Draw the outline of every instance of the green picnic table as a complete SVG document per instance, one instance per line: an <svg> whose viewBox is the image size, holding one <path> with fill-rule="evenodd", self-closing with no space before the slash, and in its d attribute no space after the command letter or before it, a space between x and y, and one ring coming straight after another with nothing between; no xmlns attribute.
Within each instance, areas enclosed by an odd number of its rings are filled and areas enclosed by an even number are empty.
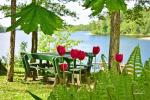
<svg viewBox="0 0 150 100"><path fill-rule="evenodd" d="M90 68L91 68L94 55L91 53L86 53L86 56L88 59L86 64L81 64L83 65L77 64L77 60L73 60L71 57L69 52L68 52L62 57L55 53L27 53L21 54L24 56L22 57L25 70L25 80L27 80L28 75L31 75L28 73L32 72L32 73L36 70L41 70L46 71L52 74L54 76L52 77L58 78L56 77L62 78L62 72L60 71L59 64L64 62L65 61L68 65L68 71L64 72L70 74L74 71L76 72L74 73L79 73L79 68L76 67L80 66L83 66L83 70L86 70L87 73L90 73ZM37 63L31 63L28 61L32 59L35 59L40 61ZM43 60L47 61L45 62L47 63L43 63ZM33 78L35 77L33 74ZM52 64L49 64L50 63Z"/></svg>

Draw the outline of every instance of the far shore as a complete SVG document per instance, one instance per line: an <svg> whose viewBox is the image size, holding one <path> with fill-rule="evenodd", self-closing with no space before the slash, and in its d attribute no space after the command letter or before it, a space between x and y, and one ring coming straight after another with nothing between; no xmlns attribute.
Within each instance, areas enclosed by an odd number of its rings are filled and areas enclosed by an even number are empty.
<svg viewBox="0 0 150 100"><path fill-rule="evenodd" d="M143 37L141 38L138 39L145 40L150 40L150 37Z"/></svg>
<svg viewBox="0 0 150 100"><path fill-rule="evenodd" d="M125 36L134 37L141 39L142 40L150 40L150 35L146 35L140 34L139 35L135 34L126 34L121 36Z"/></svg>
<svg viewBox="0 0 150 100"><path fill-rule="evenodd" d="M142 40L150 40L150 35L146 35L140 34L136 35L138 34L121 34L121 36L134 37L138 38ZM101 36L106 36L110 34L108 34L99 34ZM90 35L98 35L96 34L94 34L90 33Z"/></svg>

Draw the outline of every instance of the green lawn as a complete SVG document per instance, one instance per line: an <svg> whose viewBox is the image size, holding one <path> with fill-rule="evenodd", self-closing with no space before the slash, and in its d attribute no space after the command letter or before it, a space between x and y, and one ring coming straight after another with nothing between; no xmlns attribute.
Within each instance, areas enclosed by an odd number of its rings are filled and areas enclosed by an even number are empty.
<svg viewBox="0 0 150 100"><path fill-rule="evenodd" d="M6 79L7 79L6 76L0 76L0 100L33 100L33 99L27 92L27 90L32 92L32 93L36 94L42 98L42 99L46 100L52 89L52 85L48 84L44 84L43 82L39 81L32 81L30 78L27 82L23 81L23 77L24 73L22 68L17 68L16 70L15 68L14 81L15 82L7 82Z"/></svg>

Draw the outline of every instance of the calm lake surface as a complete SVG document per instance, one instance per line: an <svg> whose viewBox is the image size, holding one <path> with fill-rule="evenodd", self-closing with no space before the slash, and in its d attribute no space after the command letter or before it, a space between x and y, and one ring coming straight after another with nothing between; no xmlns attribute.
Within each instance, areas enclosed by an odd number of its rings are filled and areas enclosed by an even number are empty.
<svg viewBox="0 0 150 100"><path fill-rule="evenodd" d="M74 47L88 52L91 52L94 45L95 46L99 45L101 49L100 53L97 58L97 61L100 61L100 56L102 53L106 55L106 57L108 57L109 47L109 36L94 36L89 34L91 33L87 32L76 32L72 34L70 38L76 40L80 40L81 42L78 46ZM150 41L148 40L141 40L137 38L121 36L120 52L124 54L124 62L122 63L126 63L126 62L134 47L139 44L141 49L142 60L143 62L149 58L150 56ZM0 56L7 56L9 48L9 41L10 33L0 33ZM31 46L31 35L32 34L28 35L21 31L17 31L16 38L16 50L15 48L16 53L16 55L19 50L20 43L23 41L28 42L28 50L30 50Z"/></svg>

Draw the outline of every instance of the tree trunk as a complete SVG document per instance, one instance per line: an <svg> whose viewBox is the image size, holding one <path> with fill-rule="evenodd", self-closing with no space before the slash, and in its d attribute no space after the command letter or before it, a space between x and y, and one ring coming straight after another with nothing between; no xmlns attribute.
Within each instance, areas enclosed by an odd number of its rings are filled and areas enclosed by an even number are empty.
<svg viewBox="0 0 150 100"><path fill-rule="evenodd" d="M31 53L37 53L38 40L38 35L37 31L33 31L35 32L32 32L32 42Z"/></svg>
<svg viewBox="0 0 150 100"><path fill-rule="evenodd" d="M111 15L111 26L110 39L110 43L109 47L110 45L109 50L109 68L110 70L112 66L115 59L114 58L115 54L119 53L120 38L120 11L115 11L117 12L113 12ZM117 70L119 66L120 65L117 65Z"/></svg>
<svg viewBox="0 0 150 100"><path fill-rule="evenodd" d="M13 30L12 32L11 30L10 39L10 47L9 52L8 65L7 80L7 81L12 82L13 82L14 67L14 62L15 48L15 30ZM11 15L17 14L16 13L16 0L11 0ZM11 25L15 23L16 21L16 19L12 17L11 18Z"/></svg>
<svg viewBox="0 0 150 100"><path fill-rule="evenodd" d="M37 53L38 41L38 35L37 31L33 31L32 34L32 42L31 53ZM37 71L35 69L32 74L33 78L33 80L36 80L37 75ZM35 59L30 59L32 60L29 62L33 63L37 61Z"/></svg>

